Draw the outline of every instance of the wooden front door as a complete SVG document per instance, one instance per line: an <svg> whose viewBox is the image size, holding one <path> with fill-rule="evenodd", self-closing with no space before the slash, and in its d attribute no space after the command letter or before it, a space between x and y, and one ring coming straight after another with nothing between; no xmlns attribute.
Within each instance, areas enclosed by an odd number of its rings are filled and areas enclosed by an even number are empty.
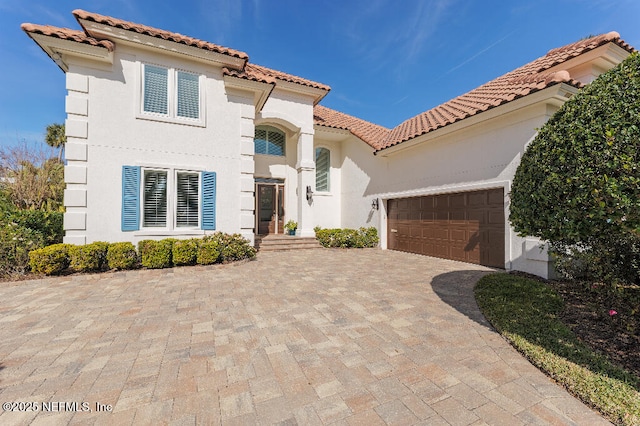
<svg viewBox="0 0 640 426"><path fill-rule="evenodd" d="M261 235L279 233L283 233L284 205L284 185L278 184L264 183L266 184L257 184L257 200L258 234Z"/></svg>

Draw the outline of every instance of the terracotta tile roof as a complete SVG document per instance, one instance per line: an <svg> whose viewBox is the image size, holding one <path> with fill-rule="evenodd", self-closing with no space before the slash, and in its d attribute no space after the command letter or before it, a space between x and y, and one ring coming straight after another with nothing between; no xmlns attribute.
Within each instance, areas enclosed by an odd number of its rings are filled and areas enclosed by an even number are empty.
<svg viewBox="0 0 640 426"><path fill-rule="evenodd" d="M614 32L593 37L549 51L546 55L489 82L467 93L409 119L394 128L384 140L378 143L381 147L377 151L399 144L419 136L527 95L559 83L564 83L577 87L582 87L582 83L572 79L567 71L548 72L548 70L569 60L610 42L614 43L631 52L633 48L620 39L619 33Z"/></svg>
<svg viewBox="0 0 640 426"><path fill-rule="evenodd" d="M330 86L326 85L282 72L278 71L255 64L247 63L245 69L249 74L267 76L275 79L299 84L310 87L328 91L331 90Z"/></svg>
<svg viewBox="0 0 640 426"><path fill-rule="evenodd" d="M326 107L317 104L314 108L314 123L322 126L345 130L349 131L372 147L377 150L382 148L381 144L386 138L391 131L386 128Z"/></svg>
<svg viewBox="0 0 640 426"><path fill-rule="evenodd" d="M28 34L40 34L65 40L68 40L105 48L110 52L114 51L115 46L114 43L108 40L98 40L92 37L87 36L85 32L66 28L52 27L54 26L39 25L28 23L21 24L21 29Z"/></svg>
<svg viewBox="0 0 640 426"><path fill-rule="evenodd" d="M253 81L275 85L277 79L262 74L254 73L250 71L245 66L245 70L241 70L231 69L227 67L222 68L223 75L226 75L243 79Z"/></svg>
<svg viewBox="0 0 640 426"><path fill-rule="evenodd" d="M248 56L246 53L183 35L147 26L126 21L111 17L76 9L72 13L76 18L91 21L110 26L147 35L153 37L171 41L227 55L248 61Z"/></svg>

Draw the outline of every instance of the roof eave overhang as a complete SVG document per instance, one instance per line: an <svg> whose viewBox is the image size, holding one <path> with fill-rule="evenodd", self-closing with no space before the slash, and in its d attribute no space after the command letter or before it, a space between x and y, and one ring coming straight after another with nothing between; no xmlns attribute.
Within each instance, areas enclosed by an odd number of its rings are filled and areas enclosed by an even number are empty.
<svg viewBox="0 0 640 426"><path fill-rule="evenodd" d="M352 132L346 129L337 128L320 124L314 124L314 136L334 141L343 141L347 139L351 136L356 137Z"/></svg>
<svg viewBox="0 0 640 426"><path fill-rule="evenodd" d="M228 75L224 75L223 78L226 89L234 89L253 93L254 99L254 103L256 114L260 112L268 99L276 84L249 80L239 77Z"/></svg>
<svg viewBox="0 0 640 426"><path fill-rule="evenodd" d="M561 70L568 70L587 65L598 67L601 71L605 71L616 66L630 55L630 52L617 44L610 42L592 50L565 61L548 69L544 70L545 73L550 72L555 72Z"/></svg>
<svg viewBox="0 0 640 426"><path fill-rule="evenodd" d="M572 96L577 93L579 89L571 85L564 83L558 83L507 103L490 109L469 117L421 135L409 140L374 152L374 155L387 157L412 148L416 146L467 128L496 118L500 116L526 108L536 104L545 104L559 108Z"/></svg>
<svg viewBox="0 0 640 426"><path fill-rule="evenodd" d="M83 19L78 19L78 21L87 34L99 40L106 39L118 42L122 44L131 45L141 48L181 57L187 56L196 61L215 64L219 66L225 66L235 69L243 69L247 60L200 48L179 43L173 41L138 33L134 31L127 30Z"/></svg>
<svg viewBox="0 0 640 426"><path fill-rule="evenodd" d="M92 45L72 40L63 39L56 37L40 34L27 32L27 33L57 65L66 73L69 69L68 61L69 57L78 57L108 64L113 64L113 52L105 47Z"/></svg>
<svg viewBox="0 0 640 426"><path fill-rule="evenodd" d="M300 95L312 97L314 106L318 104L329 92L329 90L312 87L304 85L299 83L295 83L279 79L277 79L277 88Z"/></svg>

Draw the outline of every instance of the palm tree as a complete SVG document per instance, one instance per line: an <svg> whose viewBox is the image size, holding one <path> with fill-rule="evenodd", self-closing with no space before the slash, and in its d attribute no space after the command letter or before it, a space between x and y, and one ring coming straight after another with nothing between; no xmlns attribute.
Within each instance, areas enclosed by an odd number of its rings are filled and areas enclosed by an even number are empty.
<svg viewBox="0 0 640 426"><path fill-rule="evenodd" d="M67 141L65 131L65 126L66 125L62 124L55 123L47 126L46 131L45 142L50 146L54 148L59 149L58 154L58 160L62 162L62 157L65 145Z"/></svg>

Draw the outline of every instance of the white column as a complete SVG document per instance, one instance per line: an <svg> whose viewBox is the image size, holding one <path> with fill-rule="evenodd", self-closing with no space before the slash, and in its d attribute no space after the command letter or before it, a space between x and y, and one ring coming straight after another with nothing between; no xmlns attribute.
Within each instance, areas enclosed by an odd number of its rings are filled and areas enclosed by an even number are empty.
<svg viewBox="0 0 640 426"><path fill-rule="evenodd" d="M296 166L298 177L298 227L296 233L297 236L306 237L315 237L314 227L313 206L313 200L307 200L307 187L310 187L315 193L315 161L314 150L313 131L310 132L302 130L299 135L297 147L297 156L298 160Z"/></svg>

